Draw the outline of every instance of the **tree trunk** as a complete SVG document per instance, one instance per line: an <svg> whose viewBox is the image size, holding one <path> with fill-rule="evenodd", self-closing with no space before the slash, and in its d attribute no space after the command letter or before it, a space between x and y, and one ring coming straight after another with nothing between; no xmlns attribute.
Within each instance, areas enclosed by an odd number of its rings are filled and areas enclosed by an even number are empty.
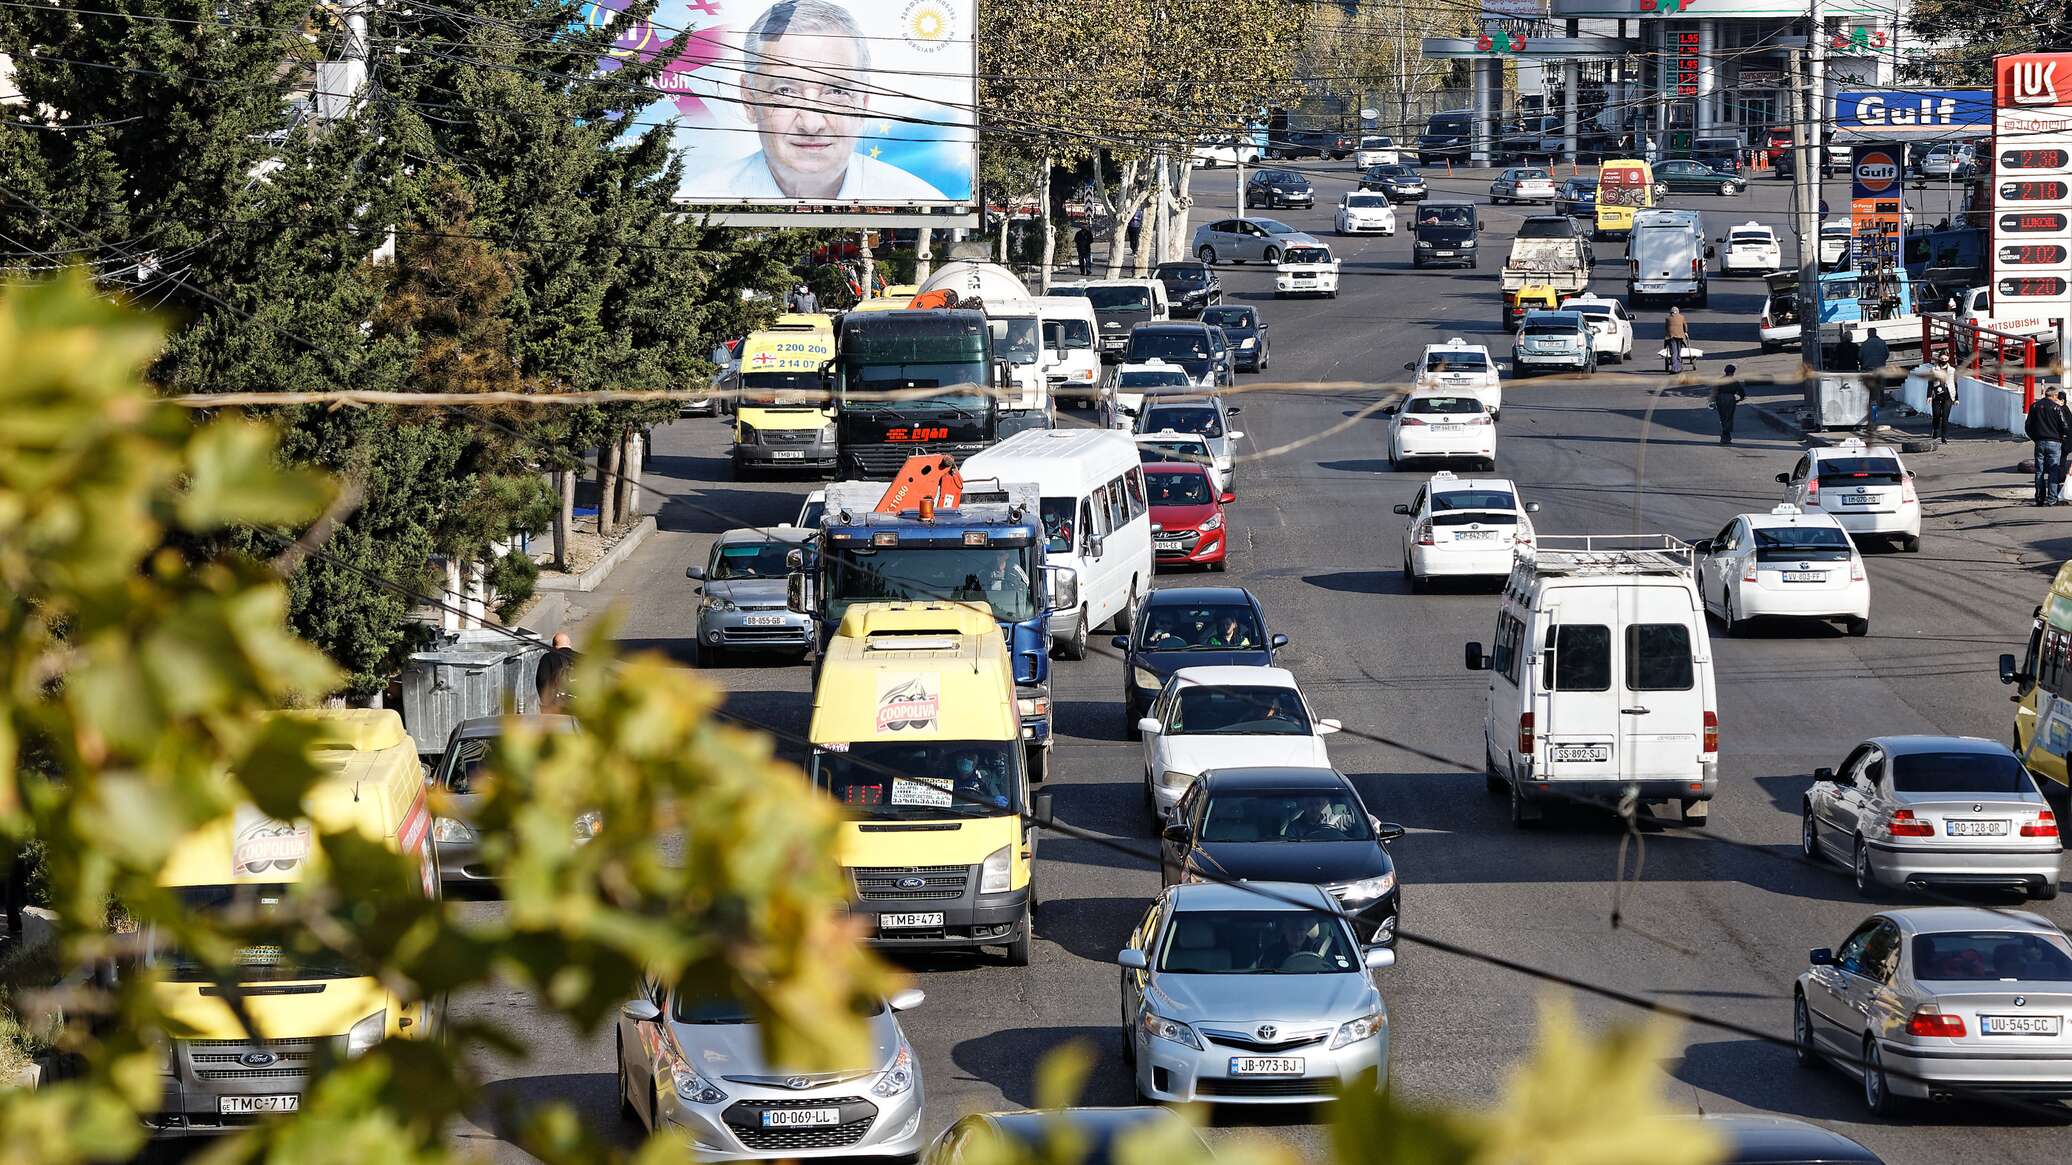
<svg viewBox="0 0 2072 1165"><path fill-rule="evenodd" d="M640 478L643 470L646 439L645 430L638 428L628 428L625 437L622 501L620 513L623 521L631 522L638 520L641 501L641 491Z"/></svg>
<svg viewBox="0 0 2072 1165"><path fill-rule="evenodd" d="M1052 288L1053 270L1055 263L1056 238L1052 218L1051 188L1052 166L1051 158L1046 154L1042 162L1043 167L1039 187L1039 220L1042 232L1042 242L1040 258L1040 294L1049 294Z"/></svg>
<svg viewBox="0 0 2072 1165"><path fill-rule="evenodd" d="M570 563L569 552L569 542L573 519L576 474L573 469L564 469L554 472L557 501L552 529L552 544L554 568L559 571L568 572Z"/></svg>
<svg viewBox="0 0 2072 1165"><path fill-rule="evenodd" d="M1141 208L1147 192L1136 189L1142 169L1141 159L1129 159L1122 164L1115 197L1111 199L1104 182L1100 181L1100 170L1096 167L1097 191L1111 216L1105 278L1119 279L1128 249L1127 240L1130 218Z"/></svg>
<svg viewBox="0 0 2072 1165"><path fill-rule="evenodd" d="M1192 167L1182 161L1176 165L1177 177L1176 195L1173 204L1168 235L1170 243L1165 261L1175 261L1191 258L1187 251L1191 246L1190 218L1192 205L1191 192Z"/></svg>
<svg viewBox="0 0 2072 1165"><path fill-rule="evenodd" d="M622 442L609 434L600 443L600 473L598 503L598 534L602 537L607 536L619 525L616 508L622 448Z"/></svg>

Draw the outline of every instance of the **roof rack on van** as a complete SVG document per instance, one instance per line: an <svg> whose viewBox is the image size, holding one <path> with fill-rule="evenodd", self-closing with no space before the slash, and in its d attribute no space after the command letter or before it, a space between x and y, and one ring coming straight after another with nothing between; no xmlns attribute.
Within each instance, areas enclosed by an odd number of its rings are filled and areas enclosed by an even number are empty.
<svg viewBox="0 0 2072 1165"><path fill-rule="evenodd" d="M1693 547L1688 543L1663 533L1634 535L1539 535L1530 558L1521 554L1518 565L1540 575L1689 575L1693 565Z"/></svg>

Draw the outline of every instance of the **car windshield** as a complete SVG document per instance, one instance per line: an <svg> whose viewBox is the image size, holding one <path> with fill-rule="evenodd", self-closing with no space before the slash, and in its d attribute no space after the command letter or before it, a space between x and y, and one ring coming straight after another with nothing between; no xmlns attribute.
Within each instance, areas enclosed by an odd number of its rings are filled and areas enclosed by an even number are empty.
<svg viewBox="0 0 2072 1165"><path fill-rule="evenodd" d="M1096 286L1086 288L1084 294L1097 311L1138 308L1148 309L1151 305L1151 292L1142 286Z"/></svg>
<svg viewBox="0 0 2072 1165"><path fill-rule="evenodd" d="M1077 499L1045 497L1040 499L1041 518L1046 538L1045 548L1047 553L1071 553L1075 543L1074 523L1077 505Z"/></svg>
<svg viewBox="0 0 2072 1165"><path fill-rule="evenodd" d="M1249 220L1255 225L1266 231L1270 234L1281 235L1296 233L1294 228L1277 220L1260 218Z"/></svg>
<svg viewBox="0 0 2072 1165"><path fill-rule="evenodd" d="M940 545L867 546L846 544L831 547L820 554L827 619L838 621L852 603L886 601L961 601L986 603L997 619L1016 623L1037 615L1037 600L1029 563L1032 547Z"/></svg>
<svg viewBox="0 0 2072 1165"><path fill-rule="evenodd" d="M1443 350L1426 352L1424 368L1428 372L1446 372L1455 373L1488 371L1489 359L1485 352L1477 350Z"/></svg>
<svg viewBox="0 0 2072 1165"><path fill-rule="evenodd" d="M814 782L854 815L881 819L1004 816L1012 813L1019 743L1010 741L930 741L898 742L870 741L815 748L812 759ZM889 688L879 697L877 718L887 729L929 731L941 692L905 691L897 686ZM890 719L897 714L910 717L904 721Z"/></svg>
<svg viewBox="0 0 2072 1165"><path fill-rule="evenodd" d="M1403 408L1404 414L1473 414L1483 412L1485 408L1479 399L1471 396L1421 396L1408 398Z"/></svg>
<svg viewBox="0 0 2072 1165"><path fill-rule="evenodd" d="M1166 934L1159 970L1174 974L1316 974L1356 972L1363 965L1340 918L1319 908L1315 910L1182 911L1176 914Z"/></svg>
<svg viewBox="0 0 2072 1165"><path fill-rule="evenodd" d="M2032 794L2037 788L2020 760L2009 752L1947 751L1901 752L1890 759L1891 785L1896 793Z"/></svg>
<svg viewBox="0 0 2072 1165"><path fill-rule="evenodd" d="M1758 527L1753 531L1758 561L1779 561L1805 559L1828 561L1848 561L1852 555L1852 544L1845 532L1838 528L1825 526L1781 526L1777 527Z"/></svg>
<svg viewBox="0 0 2072 1165"><path fill-rule="evenodd" d="M1196 438L1191 440L1169 439L1140 441L1140 461L1145 462L1165 462L1209 464L1214 460L1204 438Z"/></svg>
<svg viewBox="0 0 2072 1165"><path fill-rule="evenodd" d="M1206 267L1182 266L1181 267L1161 268L1156 272L1160 279L1169 283L1201 285L1208 282L1210 273Z"/></svg>
<svg viewBox="0 0 2072 1165"><path fill-rule="evenodd" d="M1432 494L1431 507L1435 513L1453 510L1496 510L1511 511L1516 509L1515 497L1510 491L1483 489L1479 490L1457 490Z"/></svg>
<svg viewBox="0 0 2072 1165"><path fill-rule="evenodd" d="M2060 935L2018 931L1985 931L1981 932L1951 932L1917 935L1913 941L1914 978L1921 980L1987 982L2072 982L2072 952Z"/></svg>
<svg viewBox="0 0 2072 1165"><path fill-rule="evenodd" d="M670 1014L671 1022L690 1025L731 1025L750 1024L755 1022L751 1012L737 999L726 997L700 996L678 993L672 997Z"/></svg>
<svg viewBox="0 0 2072 1165"><path fill-rule="evenodd" d="M1323 265L1331 262L1330 252L1323 247L1291 247L1286 251L1283 262L1290 265Z"/></svg>
<svg viewBox="0 0 2072 1165"><path fill-rule="evenodd" d="M1396 178L1416 178L1417 174L1410 166L1401 164L1389 164L1375 167L1373 172L1379 177Z"/></svg>
<svg viewBox="0 0 2072 1165"><path fill-rule="evenodd" d="M1903 470L1898 460L1890 457L1838 457L1821 459L1818 464L1818 473L1822 485L1899 485L1903 478Z"/></svg>
<svg viewBox="0 0 2072 1165"><path fill-rule="evenodd" d="M1040 348L1038 319L1025 317L1013 318L994 317L989 320L996 354L1014 364L1034 364L1038 358Z"/></svg>
<svg viewBox="0 0 2072 1165"><path fill-rule="evenodd" d="M284 884L252 883L179 887L172 890L184 915L208 920L219 926L235 923L263 929L278 926L290 933L307 934L295 909L286 901L291 888ZM306 952L273 942L251 942L247 934L248 945L233 945L227 949L225 970L232 982L244 984L352 978L365 973L343 956L311 944ZM154 925L147 933L146 960L172 982L207 983L217 980L219 971L201 958L179 948L170 936ZM253 868L279 867L285 873L304 859L258 861ZM266 844L296 834L295 827L280 823ZM305 858L314 842L304 832L302 852ZM251 834L241 830L239 850Z"/></svg>
<svg viewBox="0 0 2072 1165"><path fill-rule="evenodd" d="M1198 330L1176 331L1147 331L1140 327L1129 336L1128 356L1133 361L1155 358L1173 360L1204 361L1210 357L1209 341L1206 332Z"/></svg>
<svg viewBox="0 0 2072 1165"><path fill-rule="evenodd" d="M1205 843L1334 841L1371 841L1371 834L1363 812L1349 793L1341 789L1222 792L1213 794L1206 809L1199 840Z"/></svg>
<svg viewBox="0 0 2072 1165"><path fill-rule="evenodd" d="M1248 605L1186 603L1154 606L1149 610L1140 647L1147 652L1242 650L1266 648L1266 639L1255 614Z"/></svg>
<svg viewBox="0 0 2072 1165"><path fill-rule="evenodd" d="M1312 735L1312 726L1299 694L1291 688L1256 686L1225 686L1207 687L1188 685L1183 683L1170 716L1169 735Z"/></svg>
<svg viewBox="0 0 2072 1165"><path fill-rule="evenodd" d="M1167 386L1189 386L1192 382L1182 369L1167 370L1133 371L1120 373L1118 379L1118 387L1125 389Z"/></svg>
<svg viewBox="0 0 2072 1165"><path fill-rule="evenodd" d="M715 554L708 575L712 580L765 579L784 578L789 572L786 559L795 546L783 541L770 539L719 546Z"/></svg>
<svg viewBox="0 0 2072 1165"><path fill-rule="evenodd" d="M1159 406L1143 412L1140 428L1142 432L1169 432L1193 434L1214 438L1224 436L1218 410L1211 406Z"/></svg>
<svg viewBox="0 0 2072 1165"><path fill-rule="evenodd" d="M1345 197L1345 205L1349 208L1361 209L1386 208L1390 205L1385 197L1373 194L1350 194Z"/></svg>
<svg viewBox="0 0 2072 1165"><path fill-rule="evenodd" d="M1419 212L1419 226L1466 228L1474 225L1474 211L1466 206L1428 205Z"/></svg>
<svg viewBox="0 0 2072 1165"><path fill-rule="evenodd" d="M1391 148L1395 145L1391 137L1384 136L1365 136L1360 139L1359 148L1363 150L1384 149Z"/></svg>
<svg viewBox="0 0 2072 1165"><path fill-rule="evenodd" d="M1206 324L1232 330L1247 331L1254 327L1254 320L1251 308L1235 308L1220 307L1209 309L1202 314L1201 320Z"/></svg>
<svg viewBox="0 0 2072 1165"><path fill-rule="evenodd" d="M1207 504L1215 499L1206 474L1199 472L1157 471L1146 473L1149 502L1152 506L1188 506Z"/></svg>

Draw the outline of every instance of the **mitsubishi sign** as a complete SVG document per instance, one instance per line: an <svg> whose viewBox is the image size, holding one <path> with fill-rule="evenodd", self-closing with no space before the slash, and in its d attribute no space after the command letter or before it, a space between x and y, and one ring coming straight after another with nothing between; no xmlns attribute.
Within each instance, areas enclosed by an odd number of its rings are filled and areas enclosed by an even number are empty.
<svg viewBox="0 0 2072 1165"><path fill-rule="evenodd" d="M2031 53L1997 57L1995 64L1995 129L1991 191L1994 231L1991 257L1994 316L2072 319L2072 181L2068 181L2067 159L2072 157L2072 53Z"/></svg>
<svg viewBox="0 0 2072 1165"><path fill-rule="evenodd" d="M1992 126L1993 96L1985 89L1957 89L1949 90L1843 90L1835 96L1835 127L1881 134L1939 134L1986 133Z"/></svg>

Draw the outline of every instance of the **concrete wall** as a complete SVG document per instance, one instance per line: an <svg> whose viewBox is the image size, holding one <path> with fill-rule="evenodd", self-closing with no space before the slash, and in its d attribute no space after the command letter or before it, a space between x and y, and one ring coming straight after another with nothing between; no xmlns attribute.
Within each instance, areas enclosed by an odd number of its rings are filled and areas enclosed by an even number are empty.
<svg viewBox="0 0 2072 1165"><path fill-rule="evenodd" d="M2020 436L2024 433L2025 415L2022 392L1961 374L1958 381L1958 401L1951 414L1952 423L1963 427L2001 431ZM1904 402L1925 414L1930 412L1925 364L1911 372L1899 391Z"/></svg>

